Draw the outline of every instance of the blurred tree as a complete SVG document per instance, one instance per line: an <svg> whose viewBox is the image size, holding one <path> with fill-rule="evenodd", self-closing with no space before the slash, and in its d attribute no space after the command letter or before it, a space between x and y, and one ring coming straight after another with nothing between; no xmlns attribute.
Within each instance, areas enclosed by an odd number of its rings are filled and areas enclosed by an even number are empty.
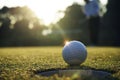
<svg viewBox="0 0 120 80"><path fill-rule="evenodd" d="M80 29L81 23L85 18L85 16L82 12L81 7L79 4L75 3L74 4L68 7L65 12L65 16L58 22L61 26L63 29L71 30L72 29Z"/></svg>
<svg viewBox="0 0 120 80"><path fill-rule="evenodd" d="M8 18L0 19L0 20L2 23L1 27L0 28L0 45L9 45L8 41L10 41L11 37L10 39L11 31L9 27L10 23L10 19L7 17Z"/></svg>
<svg viewBox="0 0 120 80"><path fill-rule="evenodd" d="M88 29L86 25L86 19L84 14L83 13L82 9L80 8L82 8L79 4L75 3L74 3L66 9L65 14L65 15L58 23L68 37L73 40L79 40L83 42L88 43L89 41L88 33Z"/></svg>
<svg viewBox="0 0 120 80"><path fill-rule="evenodd" d="M107 11L107 12L104 16L102 20L101 31L100 37L101 35L100 40L100 44L103 45L112 45L117 46L115 45L120 46L120 10L119 12L120 7L119 2L120 4L120 0L108 0Z"/></svg>
<svg viewBox="0 0 120 80"><path fill-rule="evenodd" d="M8 7L4 6L0 11L0 13L7 13L9 9Z"/></svg>
<svg viewBox="0 0 120 80"><path fill-rule="evenodd" d="M0 46L18 46L33 45L38 45L36 44L41 45L38 43L43 43L40 40L40 39L42 36L42 30L44 29L44 25L40 24L40 19L38 19L36 15L27 7L14 7L10 8L4 7L0 10Z"/></svg>

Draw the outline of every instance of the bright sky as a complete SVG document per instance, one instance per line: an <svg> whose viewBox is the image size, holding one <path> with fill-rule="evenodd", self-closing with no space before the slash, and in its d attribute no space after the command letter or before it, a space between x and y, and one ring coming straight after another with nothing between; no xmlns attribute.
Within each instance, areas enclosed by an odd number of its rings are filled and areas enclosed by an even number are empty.
<svg viewBox="0 0 120 80"><path fill-rule="evenodd" d="M65 15L61 13L61 14L56 13L59 11L57 10L63 10L63 11L65 10L67 6L71 5L73 2L77 2L81 4L84 4L83 0L0 0L0 8L2 8L4 6L12 7L19 6L27 6L33 10L40 19L42 19L43 23L46 23L44 24L49 25L52 21L53 23L57 21ZM105 4L107 3L107 0L101 0L102 3Z"/></svg>

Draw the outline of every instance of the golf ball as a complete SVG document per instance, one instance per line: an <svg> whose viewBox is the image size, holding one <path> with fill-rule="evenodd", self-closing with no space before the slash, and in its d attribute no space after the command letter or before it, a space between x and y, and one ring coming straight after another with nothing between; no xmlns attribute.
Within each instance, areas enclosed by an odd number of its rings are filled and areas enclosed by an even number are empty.
<svg viewBox="0 0 120 80"><path fill-rule="evenodd" d="M64 47L62 51L62 54L64 61L70 65L79 65L85 61L87 57L87 51L85 46L82 42L78 41L69 41L71 42L67 42L67 43Z"/></svg>

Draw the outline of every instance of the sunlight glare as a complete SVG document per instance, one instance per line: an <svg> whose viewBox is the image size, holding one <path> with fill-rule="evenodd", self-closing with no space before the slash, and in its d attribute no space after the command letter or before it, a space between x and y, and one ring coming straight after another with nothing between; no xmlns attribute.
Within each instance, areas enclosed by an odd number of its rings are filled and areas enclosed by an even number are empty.
<svg viewBox="0 0 120 80"><path fill-rule="evenodd" d="M66 39L64 42L65 45L68 45L69 43L68 39L67 41Z"/></svg>
<svg viewBox="0 0 120 80"><path fill-rule="evenodd" d="M71 1L70 3L66 1L65 2L64 4L63 1L58 1L54 0L48 1L50 0L41 0L36 2L30 1L32 2L27 5L35 12L35 14L39 17L37 18L41 18L39 19L43 21L42 22L46 25L49 25L51 23L55 23L61 18L64 16L64 13L60 13L57 11L61 10L64 11L68 5L72 3Z"/></svg>

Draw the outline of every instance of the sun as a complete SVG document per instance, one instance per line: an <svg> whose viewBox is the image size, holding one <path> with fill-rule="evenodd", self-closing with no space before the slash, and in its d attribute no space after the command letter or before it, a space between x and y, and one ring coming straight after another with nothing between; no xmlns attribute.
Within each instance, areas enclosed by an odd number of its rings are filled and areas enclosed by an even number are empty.
<svg viewBox="0 0 120 80"><path fill-rule="evenodd" d="M36 8L38 7L34 8L34 11L37 17L40 18L45 25L48 25L53 21L54 17L53 19L54 16L52 12L51 14L50 10L47 11L45 7L43 9L45 10L43 11L39 9ZM49 12L49 13L48 14L48 12Z"/></svg>
<svg viewBox="0 0 120 80"><path fill-rule="evenodd" d="M36 15L39 19L40 17L40 21L41 19L42 21L45 25L49 25L49 24L57 22L57 21L65 15L63 14L65 13L61 12L58 11L63 10L64 11L66 7L66 5L67 3L63 5L59 5L59 1L53 0L39 0L36 2L31 2L31 5L29 2L28 7L32 9L32 10Z"/></svg>

